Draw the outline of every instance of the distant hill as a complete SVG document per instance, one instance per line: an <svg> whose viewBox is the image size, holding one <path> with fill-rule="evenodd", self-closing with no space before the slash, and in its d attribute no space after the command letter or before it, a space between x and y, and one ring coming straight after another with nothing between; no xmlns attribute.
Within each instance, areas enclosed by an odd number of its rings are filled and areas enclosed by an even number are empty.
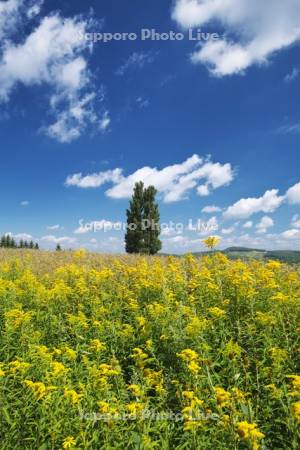
<svg viewBox="0 0 300 450"><path fill-rule="evenodd" d="M300 251L282 250L266 251L268 250L243 247L230 247L226 249L218 252L223 253L229 258L232 259L242 259L246 260L250 259L269 260L269 259L278 260L282 262L291 263L300 263ZM203 251L205 252L197 252L191 253L195 256L205 256L211 252ZM160 254L166 256L166 254ZM178 256L177 254L172 256Z"/></svg>
<svg viewBox="0 0 300 450"><path fill-rule="evenodd" d="M231 259L257 259L261 260L263 259L266 252L265 250L259 249L255 249L244 247L229 247L222 252Z"/></svg>
<svg viewBox="0 0 300 450"><path fill-rule="evenodd" d="M278 260L283 262L292 263L300 263L300 251L286 251L282 250L284 251L269 251L265 253L264 257L268 259Z"/></svg>
<svg viewBox="0 0 300 450"><path fill-rule="evenodd" d="M253 249L245 247L230 247L223 251L228 257L233 258L239 258L244 259L242 258L250 259L248 258L263 259L271 259L289 263L300 263L300 251L284 250L278 250L270 251L259 249Z"/></svg>
<svg viewBox="0 0 300 450"><path fill-rule="evenodd" d="M245 247L241 247L235 246L237 247L230 247L224 250L224 252L254 252L252 251L259 252L266 252L266 250L260 249L254 249Z"/></svg>

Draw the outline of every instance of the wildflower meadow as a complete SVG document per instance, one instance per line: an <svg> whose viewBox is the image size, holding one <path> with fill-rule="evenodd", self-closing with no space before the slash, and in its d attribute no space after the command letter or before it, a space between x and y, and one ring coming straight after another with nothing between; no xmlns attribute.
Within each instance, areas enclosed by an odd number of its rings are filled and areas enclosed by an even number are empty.
<svg viewBox="0 0 300 450"><path fill-rule="evenodd" d="M299 325L300 268L275 262L230 260L220 252L199 258L189 255L182 257L105 256L90 254L84 251L58 253L3 250L0 254L0 440L2 450L31 449L193 449L298 449L300 416Z"/></svg>

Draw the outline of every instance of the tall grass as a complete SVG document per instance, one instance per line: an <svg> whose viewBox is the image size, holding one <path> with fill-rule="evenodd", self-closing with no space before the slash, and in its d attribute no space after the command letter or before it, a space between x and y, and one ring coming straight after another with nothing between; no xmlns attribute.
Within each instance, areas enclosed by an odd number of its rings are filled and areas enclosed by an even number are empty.
<svg viewBox="0 0 300 450"><path fill-rule="evenodd" d="M299 313L300 279L298 268L274 262L232 261L220 254L197 259L191 256L181 258L106 256L92 255L83 251L55 253L0 251L0 427L1 449L248 449L299 449L300 396L299 355Z"/></svg>

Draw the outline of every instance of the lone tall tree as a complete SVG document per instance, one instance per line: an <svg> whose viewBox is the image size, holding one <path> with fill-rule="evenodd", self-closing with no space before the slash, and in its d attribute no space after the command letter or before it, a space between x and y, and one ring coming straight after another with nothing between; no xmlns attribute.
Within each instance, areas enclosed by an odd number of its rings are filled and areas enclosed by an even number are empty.
<svg viewBox="0 0 300 450"><path fill-rule="evenodd" d="M145 228L144 235L144 248L141 252L152 255L155 254L160 250L162 246L161 242L159 238L160 232L160 217L158 205L155 201L155 197L157 192L153 186L149 186L148 188L144 190L143 205L143 223Z"/></svg>
<svg viewBox="0 0 300 450"><path fill-rule="evenodd" d="M142 228L143 210L144 184L141 182L135 184L133 195L130 204L129 208L126 212L127 216L127 231L125 236L126 252L129 253L140 253L143 246L143 232Z"/></svg>
<svg viewBox="0 0 300 450"><path fill-rule="evenodd" d="M133 194L127 214L127 231L125 236L126 252L129 253L135 253L156 254L161 248L161 241L159 240L160 228L159 224L160 218L158 206L155 201L156 189L152 186L145 188L143 182L135 183L135 185Z"/></svg>

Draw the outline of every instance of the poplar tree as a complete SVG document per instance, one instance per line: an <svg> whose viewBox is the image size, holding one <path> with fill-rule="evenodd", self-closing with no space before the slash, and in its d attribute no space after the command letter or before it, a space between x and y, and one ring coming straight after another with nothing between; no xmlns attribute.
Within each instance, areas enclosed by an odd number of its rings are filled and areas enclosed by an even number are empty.
<svg viewBox="0 0 300 450"><path fill-rule="evenodd" d="M160 232L160 217L158 205L155 201L155 197L157 192L154 186L150 186L144 190L144 200L143 221L145 230L144 231L144 248L141 252L148 254L153 255L160 251L162 246L161 242L159 238Z"/></svg>
<svg viewBox="0 0 300 450"><path fill-rule="evenodd" d="M133 195L126 213L127 215L127 231L125 236L126 252L129 253L133 253L156 254L161 248L161 241L159 240L160 230L160 224L159 226L160 217L158 205L155 201L156 189L152 186L145 188L143 183L140 182L135 184Z"/></svg>
<svg viewBox="0 0 300 450"><path fill-rule="evenodd" d="M143 246L143 232L142 228L143 212L143 206L144 184L141 182L135 184L133 195L130 204L129 208L126 212L127 218L127 231L125 237L125 247L127 253L140 253Z"/></svg>

